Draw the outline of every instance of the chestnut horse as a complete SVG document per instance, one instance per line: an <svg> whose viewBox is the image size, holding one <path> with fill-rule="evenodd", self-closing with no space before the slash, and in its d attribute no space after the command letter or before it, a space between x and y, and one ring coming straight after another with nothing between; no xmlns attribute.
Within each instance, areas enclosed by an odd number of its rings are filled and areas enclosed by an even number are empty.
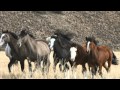
<svg viewBox="0 0 120 90"><path fill-rule="evenodd" d="M109 47L105 46L97 46L94 42L89 40L90 39L86 37L87 44L86 45L88 56L89 60L88 58L88 64L92 69L91 68L92 76L93 79L96 71L95 69L96 65L99 66L99 71L98 71L101 77L102 77L102 66L107 70L105 71L109 72L112 62L113 53L111 49ZM105 63L108 62L108 68Z"/></svg>

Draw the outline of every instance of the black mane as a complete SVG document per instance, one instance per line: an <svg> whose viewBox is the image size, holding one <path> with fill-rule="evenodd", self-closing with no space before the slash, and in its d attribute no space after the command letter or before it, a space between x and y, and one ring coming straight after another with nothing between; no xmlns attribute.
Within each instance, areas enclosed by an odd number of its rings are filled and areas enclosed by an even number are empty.
<svg viewBox="0 0 120 90"><path fill-rule="evenodd" d="M8 33L14 37L16 39L18 39L18 36L14 33L7 30L2 32L3 33Z"/></svg>
<svg viewBox="0 0 120 90"><path fill-rule="evenodd" d="M31 37L35 39L35 38L30 32L26 30L23 30L21 31L19 36L22 36L23 37L27 35L27 34Z"/></svg>
<svg viewBox="0 0 120 90"><path fill-rule="evenodd" d="M68 32L67 32L63 30L58 29L58 31L57 29L55 33L54 31L54 35L60 36L70 41L73 37L74 35L74 33Z"/></svg>
<svg viewBox="0 0 120 90"><path fill-rule="evenodd" d="M87 37L86 36L86 40L92 42L96 43L94 44L97 45L98 45L98 41L96 40L94 36L89 37L91 36Z"/></svg>

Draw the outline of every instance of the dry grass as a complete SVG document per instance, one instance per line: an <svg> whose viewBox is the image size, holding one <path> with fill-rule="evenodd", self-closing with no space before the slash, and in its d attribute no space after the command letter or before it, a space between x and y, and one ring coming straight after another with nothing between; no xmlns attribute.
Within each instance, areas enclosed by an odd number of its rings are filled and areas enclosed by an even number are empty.
<svg viewBox="0 0 120 90"><path fill-rule="evenodd" d="M43 77L40 71L41 70L38 70L34 73L32 77L31 78L31 73L29 73L28 68L28 64L26 59L25 64L25 73L22 73L20 69L20 64L18 65L14 65L12 68L12 72L10 75L8 71L8 66L7 66L9 62L9 60L7 56L6 58L5 52L1 51L0 54L0 79L47 79L45 78L52 79L64 79L64 74L59 71L58 64L57 66L56 73L56 77L54 77L53 66L53 62L52 53L51 56L51 61L50 72L48 73L48 77ZM107 73L103 67L103 73L104 79L120 79L120 65L113 65L112 64L110 73ZM81 66L80 64L77 68L76 77L78 79L83 79L83 76L81 72ZM120 59L120 52L115 52L115 55L116 53L118 59ZM71 71L69 73L70 76L69 79L73 79L73 77ZM98 74L94 77L97 79L100 79L100 76ZM89 79L91 75L89 71L87 73L88 77ZM34 63L32 63L33 68L34 70Z"/></svg>

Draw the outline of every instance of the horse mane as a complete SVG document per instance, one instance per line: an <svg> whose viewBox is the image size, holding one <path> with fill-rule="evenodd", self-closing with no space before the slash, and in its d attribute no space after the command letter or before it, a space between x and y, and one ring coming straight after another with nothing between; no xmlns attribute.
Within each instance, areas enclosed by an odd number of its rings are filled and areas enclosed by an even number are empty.
<svg viewBox="0 0 120 90"><path fill-rule="evenodd" d="M31 37L35 39L35 38L28 30L24 29L20 32L20 36L26 36L27 34Z"/></svg>
<svg viewBox="0 0 120 90"><path fill-rule="evenodd" d="M18 39L18 36L13 32L7 30L2 32L3 33L8 33L14 37L16 39Z"/></svg>
<svg viewBox="0 0 120 90"><path fill-rule="evenodd" d="M97 45L98 45L98 41L96 40L94 36L90 36L85 38L87 39L85 40L92 42L96 43L94 44Z"/></svg>
<svg viewBox="0 0 120 90"><path fill-rule="evenodd" d="M74 33L64 31L64 30L57 29L54 33L54 35L60 36L70 41L72 39L74 35Z"/></svg>

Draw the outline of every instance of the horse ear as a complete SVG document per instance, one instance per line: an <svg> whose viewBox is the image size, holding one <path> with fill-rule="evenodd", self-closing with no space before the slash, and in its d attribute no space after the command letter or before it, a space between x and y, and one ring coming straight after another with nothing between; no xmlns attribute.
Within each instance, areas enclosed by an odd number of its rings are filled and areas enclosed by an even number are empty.
<svg viewBox="0 0 120 90"><path fill-rule="evenodd" d="M88 37L86 37L86 42L88 39Z"/></svg>
<svg viewBox="0 0 120 90"><path fill-rule="evenodd" d="M5 31L8 32L8 30Z"/></svg>

